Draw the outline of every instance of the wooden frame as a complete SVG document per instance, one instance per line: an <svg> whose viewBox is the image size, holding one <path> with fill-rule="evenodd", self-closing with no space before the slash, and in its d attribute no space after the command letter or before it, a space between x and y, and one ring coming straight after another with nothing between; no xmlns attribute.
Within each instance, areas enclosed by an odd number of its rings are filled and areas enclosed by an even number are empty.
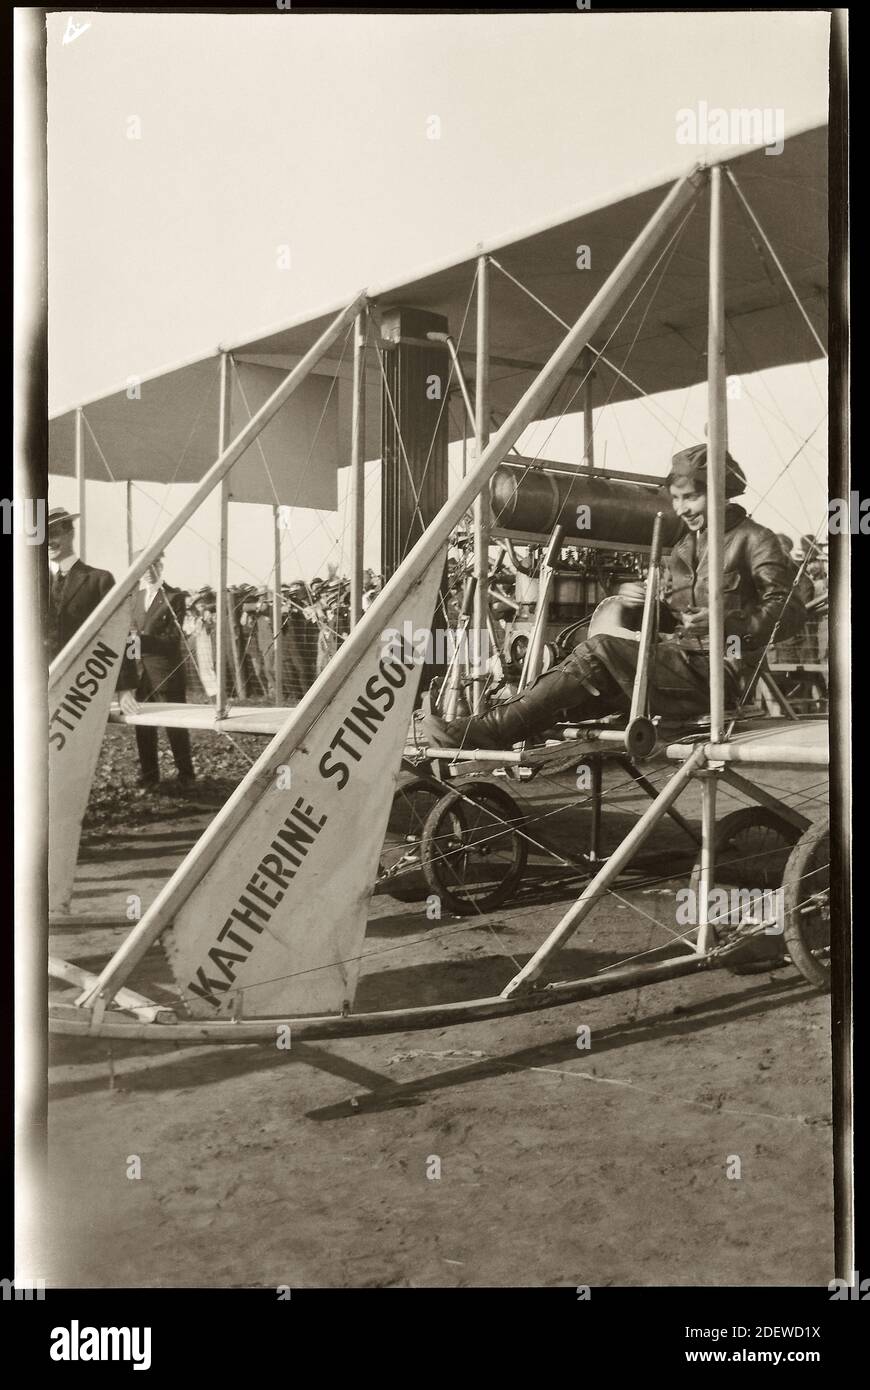
<svg viewBox="0 0 870 1390"><path fill-rule="evenodd" d="M771 749L724 741L724 659L710 661L711 735L701 743L668 745L667 754L681 764L610 858L601 867L531 959L496 997L380 1013L163 1022L123 1019L105 1012L112 1001L123 1003L125 980L210 868L242 822L264 776L298 746L353 673L385 620L393 617L433 564L438 563L449 535L471 504L475 502L475 617L486 610L486 576L478 573L487 560L488 520L484 507L486 485L541 405L566 376L632 280L708 178L711 190L708 355L710 567L721 569L724 540L726 424L721 168L703 171L697 166L675 185L487 445L488 306L485 256L478 263L477 385L475 406L476 464L411 551L367 613L359 618L345 643L204 834L194 852L167 885L98 977L88 977L75 1006L58 1006L52 1010L52 1027L61 1033L183 1041L261 1041L274 1038L276 1027L289 1025L299 1038L335 1038L440 1026L546 1008L702 971L720 964L706 912L713 873L716 780L728 763L771 763ZM703 786L700 928L694 949L674 959L604 971L592 979L538 986L543 970L691 782L698 777ZM359 294L229 446L221 426L221 454L186 505L113 590L57 660L58 667L69 666L211 489L217 485L315 362L350 322L355 324L355 381L363 379L357 356L367 296ZM826 749L776 748L773 766L817 766L827 761ZM711 648L725 653L722 590L714 585L710 598ZM354 412L355 485L359 485L360 413L358 400ZM586 436L587 465L591 465L591 411ZM625 733L601 730L601 737L625 742ZM496 753L486 760L510 762L510 754Z"/></svg>

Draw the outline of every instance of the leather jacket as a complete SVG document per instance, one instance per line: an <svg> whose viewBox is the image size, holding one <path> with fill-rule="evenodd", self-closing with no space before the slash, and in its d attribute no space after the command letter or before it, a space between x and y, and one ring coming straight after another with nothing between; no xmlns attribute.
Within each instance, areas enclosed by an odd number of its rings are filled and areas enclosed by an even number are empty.
<svg viewBox="0 0 870 1390"><path fill-rule="evenodd" d="M757 655L765 647L778 621L777 640L784 640L796 634L805 624L807 615L793 585L795 566L786 558L774 533L750 519L741 505L726 504L723 577L724 625L726 638L736 636L740 639L741 649ZM709 571L707 553L707 529L698 533L686 531L673 547L666 561L665 603L676 618L685 608L709 608ZM709 649L709 636L687 636L679 628L674 637L683 645Z"/></svg>

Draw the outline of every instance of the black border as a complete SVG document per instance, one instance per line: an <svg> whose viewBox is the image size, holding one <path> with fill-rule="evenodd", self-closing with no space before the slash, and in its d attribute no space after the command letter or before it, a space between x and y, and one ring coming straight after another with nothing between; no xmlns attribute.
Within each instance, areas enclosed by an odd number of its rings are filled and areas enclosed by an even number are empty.
<svg viewBox="0 0 870 1390"><path fill-rule="evenodd" d="M519 1338L550 1362L562 1328L569 1334L576 1374L588 1373L590 1349L606 1350L616 1373L636 1367L651 1371L684 1365L684 1325L723 1326L754 1321L785 1325L822 1325L824 1373L848 1364L850 1336L856 1323L825 1290L748 1288L593 1288L590 1303L581 1302L573 1289L428 1290L424 1308L416 1290L294 1290L290 1301L277 1303L275 1290L48 1290L45 1301L14 1304L16 1344L44 1365L47 1328L76 1316L82 1323L152 1325L155 1330L155 1371L214 1370L224 1380L237 1371L262 1375L267 1360L298 1376L300 1347L312 1348L310 1315L314 1307L342 1318L341 1348L350 1348L357 1313L371 1353L376 1339L394 1351L396 1329L373 1303L376 1292L401 1300L404 1325L412 1299L427 1321L424 1366L435 1369L434 1345L445 1344L453 1373L466 1374L470 1358L433 1314L443 1310L453 1319L462 1307L478 1317L495 1300L494 1318L474 1323L490 1370L499 1347L515 1349ZM831 366L830 496L848 496L850 487L847 370L849 355L847 243L848 95L845 58L849 10L839 10L832 26L830 136L831 212L831 301L830 320ZM834 1099L841 1116L851 1090L851 992L854 977L865 978L861 924L853 943L849 928L834 967L834 1072ZM44 312L42 330L32 345L28 461L34 497L47 496L47 333ZM851 815L844 751L856 728L843 728L843 710L833 716L834 749L832 825L843 848L833 889L842 912L849 902ZM5 1267L11 1270L12 1150L12 935L8 921L0 1003L8 1039L4 1057L6 1143L3 1147ZM868 1151L859 1109L853 1168L847 1136L839 1129L835 1141L838 1271L842 1275L851 1252L845 1199ZM88 7L106 13L274 13L277 7ZM857 592L855 546L831 544L831 588L845 592L851 558L853 593ZM432 14L425 8L293 7L296 14ZM840 692L851 680L846 634L832 630ZM855 1211L856 1268L870 1270L864 1213L859 1201ZM546 1314L540 1321L518 1322L512 1337L504 1318L522 1296L524 1316ZM126 1373L129 1367L91 1365L62 1368L64 1374ZM29 548L35 581L44 586L44 559L38 547ZM3 804L4 840L12 841L11 788ZM500 15L514 10L449 8L437 13ZM594 13L650 12L642 6L594 6ZM13 16L8 8L0 20L11 57ZM5 128L12 132L12 90L5 86ZM532 13L577 13L576 6L533 8ZM45 1135L45 1113L35 1118L37 1150ZM327 1343L326 1372L342 1364ZM856 1053L863 1038L860 1012L854 1021ZM34 100L45 101L44 62ZM417 1373L419 1355L394 1367ZM727 7L686 8L686 13L710 13ZM24 6L44 16L55 10ZM9 157L10 218L11 227L11 161ZM431 1298L448 1306L430 1308ZM310 1334L300 1346L299 1330Z"/></svg>

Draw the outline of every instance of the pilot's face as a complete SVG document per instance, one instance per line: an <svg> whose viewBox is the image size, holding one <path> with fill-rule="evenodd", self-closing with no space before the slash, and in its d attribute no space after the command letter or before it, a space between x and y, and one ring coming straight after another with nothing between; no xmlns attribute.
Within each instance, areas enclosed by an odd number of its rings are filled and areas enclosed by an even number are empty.
<svg viewBox="0 0 870 1390"><path fill-rule="evenodd" d="M707 494L705 489L692 479L679 479L670 484L669 490L674 511L690 530L696 532L703 530L706 525L707 509Z"/></svg>

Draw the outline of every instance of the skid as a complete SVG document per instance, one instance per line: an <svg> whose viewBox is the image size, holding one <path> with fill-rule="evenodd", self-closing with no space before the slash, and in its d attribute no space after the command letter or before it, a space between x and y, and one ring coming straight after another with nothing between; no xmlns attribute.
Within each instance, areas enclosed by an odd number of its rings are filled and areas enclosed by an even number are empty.
<svg viewBox="0 0 870 1390"><path fill-rule="evenodd" d="M51 1032L64 1035L167 1042L224 1042L234 1044L274 1041L279 1029L288 1028L297 1040L322 1040L395 1033L443 1027L534 1012L697 974L721 966L721 958L713 952L704 955L692 954L653 963L604 971L591 978L551 984L508 997L495 996L447 1004L370 1013L303 1017L149 1023L107 1014L99 1021L91 1010L67 1005L51 1006Z"/></svg>

